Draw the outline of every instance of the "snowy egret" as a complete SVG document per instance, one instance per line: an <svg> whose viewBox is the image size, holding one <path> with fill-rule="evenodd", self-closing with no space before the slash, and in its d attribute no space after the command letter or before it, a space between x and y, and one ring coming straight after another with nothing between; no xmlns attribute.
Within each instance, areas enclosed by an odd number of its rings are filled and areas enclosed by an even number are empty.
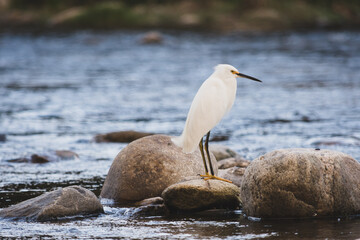
<svg viewBox="0 0 360 240"><path fill-rule="evenodd" d="M261 82L261 80L255 78L241 73L233 66L226 64L220 64L215 67L215 70L211 76L204 81L194 98L188 113L184 129L180 136L171 138L174 144L182 148L185 153L191 153L199 146L205 169L205 175L201 175L205 180L212 179L216 179L231 182L231 181L215 176L211 161L208 147L208 143L211 129L217 125L226 113L228 113L232 106L235 100L237 87L236 77L247 78L256 81ZM204 148L205 150L209 165L209 170L205 159ZM205 144L203 144L203 140L205 133L206 135Z"/></svg>

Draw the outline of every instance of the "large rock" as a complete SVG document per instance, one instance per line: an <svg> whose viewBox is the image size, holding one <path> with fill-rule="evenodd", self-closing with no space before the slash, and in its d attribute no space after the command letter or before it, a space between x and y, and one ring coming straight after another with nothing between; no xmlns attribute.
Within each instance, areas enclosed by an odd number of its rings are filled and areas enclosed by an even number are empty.
<svg viewBox="0 0 360 240"><path fill-rule="evenodd" d="M240 191L238 187L233 184L218 180L210 180L196 179L193 180L182 182L169 186L162 194L165 204L170 210L191 211L196 211L214 208L219 208L234 209L239 208L241 202L240 199Z"/></svg>
<svg viewBox="0 0 360 240"><path fill-rule="evenodd" d="M241 187L241 198L243 202L243 209L246 214L250 216L261 217L303 217L326 216L334 216L356 214L360 214L360 164L350 156L339 152L328 150L300 149L282 149L268 153L253 161L246 170Z"/></svg>
<svg viewBox="0 0 360 240"><path fill-rule="evenodd" d="M94 139L95 139L96 142L112 142L125 143L129 143L143 137L149 136L154 134L153 133L149 133L133 131L120 131L118 132L112 132L104 134L100 134L96 135Z"/></svg>
<svg viewBox="0 0 360 240"><path fill-rule="evenodd" d="M43 194L39 196L9 207L0 211L0 217L19 219L23 218L31 220L44 221L60 217L71 216L82 214L88 214L103 213L103 207L95 194L88 190L79 186L68 186L70 187L61 188L54 191Z"/></svg>
<svg viewBox="0 0 360 240"><path fill-rule="evenodd" d="M101 197L115 200L116 202L133 201L137 201L148 198L160 196L163 190L169 186L178 182L188 177L204 173L204 168L202 158L199 150L189 154L185 154L182 149L173 144L169 136L161 135L154 135L139 139L131 143L127 146L118 154L114 160L106 178L104 185L101 192ZM217 167L215 158L212 154L212 160L215 173L217 173Z"/></svg>

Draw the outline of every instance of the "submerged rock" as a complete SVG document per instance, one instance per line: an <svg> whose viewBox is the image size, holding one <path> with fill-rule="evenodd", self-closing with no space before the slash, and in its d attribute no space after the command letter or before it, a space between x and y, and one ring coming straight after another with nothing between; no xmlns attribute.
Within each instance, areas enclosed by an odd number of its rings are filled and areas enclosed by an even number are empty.
<svg viewBox="0 0 360 240"><path fill-rule="evenodd" d="M163 204L164 202L162 198L160 197L155 197L151 198L145 199L135 203L134 205L137 206L146 206L159 204Z"/></svg>
<svg viewBox="0 0 360 240"><path fill-rule="evenodd" d="M56 150L55 153L55 155L59 158L66 160L71 160L79 158L79 155L76 153L72 151L66 150Z"/></svg>
<svg viewBox="0 0 360 240"><path fill-rule="evenodd" d="M1 210L0 211L0 217L19 219L23 218L31 220L42 221L50 220L55 218L85 214L90 214L103 213L103 207L95 194L88 190L79 186L68 186L70 187L61 188L51 192L46 193L34 198L25 201Z"/></svg>
<svg viewBox="0 0 360 240"><path fill-rule="evenodd" d="M7 160L8 162L17 163L33 163L40 164L61 160L73 160L78 158L79 157L77 153L67 150L57 150L53 152L53 151L47 154L33 154L29 157L24 157L13 159Z"/></svg>
<svg viewBox="0 0 360 240"><path fill-rule="evenodd" d="M50 161L49 157L45 156L42 156L37 154L33 154L32 156L31 154L30 162L33 163L46 163Z"/></svg>
<svg viewBox="0 0 360 240"><path fill-rule="evenodd" d="M164 200L160 197L154 197L152 198L144 199L144 200L137 202L134 204L137 208L138 207L135 215L146 216L155 216L165 215L168 211L164 204Z"/></svg>
<svg viewBox="0 0 360 240"><path fill-rule="evenodd" d="M214 144L210 144L212 145L209 145L209 150L214 154L217 161L219 161L223 159L231 158L232 157L234 158L238 156L238 154L234 151L228 147L226 146Z"/></svg>
<svg viewBox="0 0 360 240"><path fill-rule="evenodd" d="M228 135L215 135L211 137L210 142L217 142L229 140L230 136Z"/></svg>
<svg viewBox="0 0 360 240"><path fill-rule="evenodd" d="M250 163L250 161L246 160L243 158L239 156L238 156L235 158L233 157L220 160L219 162L218 160L218 168L221 169L225 169L233 167L239 167L246 168Z"/></svg>
<svg viewBox="0 0 360 240"><path fill-rule="evenodd" d="M98 142L114 142L125 143L129 143L138 139L141 138L152 135L154 135L154 133L149 133L133 131L120 131L118 132L112 132L104 134L99 134L95 136L95 141Z"/></svg>
<svg viewBox="0 0 360 240"><path fill-rule="evenodd" d="M239 188L233 184L217 180L209 180L197 179L178 183L170 186L163 191L162 196L166 205L170 210L189 211L197 211L215 208L238 209L241 203Z"/></svg>
<svg viewBox="0 0 360 240"><path fill-rule="evenodd" d="M30 158L22 157L20 158L10 159L6 160L7 162L16 163L26 163L31 162Z"/></svg>
<svg viewBox="0 0 360 240"><path fill-rule="evenodd" d="M151 32L146 33L142 38L141 42L144 44L161 44L163 41L163 37L160 32L155 31L151 31Z"/></svg>
<svg viewBox="0 0 360 240"><path fill-rule="evenodd" d="M350 156L343 153L329 150L299 149L281 149L268 153L253 161L246 170L241 187L241 198L243 202L243 209L244 213L250 216L261 217L303 217L326 216L334 216L356 214L360 214L360 164Z"/></svg>
<svg viewBox="0 0 360 240"><path fill-rule="evenodd" d="M169 212L165 205L163 204L154 204L150 205L147 205L138 207L133 215L134 216L161 216L165 215Z"/></svg>
<svg viewBox="0 0 360 240"><path fill-rule="evenodd" d="M234 166L226 169L219 169L218 172L218 176L225 179L232 181L233 184L239 187L240 187L242 182L244 173L246 168L238 167Z"/></svg>
<svg viewBox="0 0 360 240"><path fill-rule="evenodd" d="M6 135L4 134L0 134L0 142L5 142L6 140Z"/></svg>
<svg viewBox="0 0 360 240"><path fill-rule="evenodd" d="M160 196L163 190L169 186L182 180L189 177L204 173L204 168L202 158L199 150L189 154L185 154L182 149L173 144L169 136L161 135L154 135L139 139L131 143L122 150L115 158L110 168L101 192L101 197L104 198L112 199L118 202L129 201L138 201L148 198ZM217 173L217 164L213 155L212 160L215 173Z"/></svg>
<svg viewBox="0 0 360 240"><path fill-rule="evenodd" d="M24 157L13 159L6 160L8 161L6 162L19 163L37 163L41 164L49 162L50 160L48 156L44 156L36 154L33 154L29 157Z"/></svg>

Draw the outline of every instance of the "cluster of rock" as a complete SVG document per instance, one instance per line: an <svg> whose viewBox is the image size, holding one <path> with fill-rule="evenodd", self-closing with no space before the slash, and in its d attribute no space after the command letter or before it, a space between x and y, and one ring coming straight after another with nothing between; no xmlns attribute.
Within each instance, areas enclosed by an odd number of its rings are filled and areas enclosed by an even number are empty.
<svg viewBox="0 0 360 240"><path fill-rule="evenodd" d="M100 195L103 198L112 199L117 202L121 202L138 201L143 199L161 196L164 200L165 206L170 210L191 211L207 209L214 207L238 208L240 203L240 191L238 187L232 184L216 180L205 181L198 176L205 173L200 151L198 150L190 154L186 154L172 142L170 136L160 135L154 135L152 136L143 138L131 143L120 152L116 157L109 171ZM228 163L232 160L233 164L227 164L235 168L236 163L246 161L236 158L236 153L226 153L226 149L212 149L211 158L215 174L218 175L217 159L232 157L227 159Z"/></svg>
<svg viewBox="0 0 360 240"><path fill-rule="evenodd" d="M242 201L243 212L249 216L264 217L299 217L332 216L355 214L360 213L360 164L351 157L345 154L329 150L307 149L284 149L271 152L251 162L244 159L229 148L213 145L210 149L214 156L211 158L217 160L217 164L213 164L220 177L231 180L233 184L215 180L205 181L199 177L194 180L194 176L204 171L201 158L198 152L189 155L185 154L173 144L169 136L155 135L137 141L129 145L116 157L107 177L100 197L113 199L118 202L127 201L136 201L141 199L161 196L168 210L195 211L213 208L239 208Z"/></svg>
<svg viewBox="0 0 360 240"><path fill-rule="evenodd" d="M115 158L106 178L100 195L101 199L110 199L117 203L131 203L138 208L141 214L164 214L170 212L191 212L216 208L235 209L242 208L245 215L257 217L306 217L352 215L360 213L360 163L348 155L336 151L315 149L283 149L272 151L250 162L244 159L235 152L226 147L215 145L210 146L211 157L215 173L218 176L232 181L233 183L210 179L205 181L199 175L204 173L203 162L199 151L189 154L183 153L182 149L173 144L169 136L161 135L151 135L132 142L125 147ZM95 195L88 191L79 187L71 187L46 194L0 211L0 217L14 217L25 216L38 220L48 219L57 216L91 213L100 213L104 210Z"/></svg>

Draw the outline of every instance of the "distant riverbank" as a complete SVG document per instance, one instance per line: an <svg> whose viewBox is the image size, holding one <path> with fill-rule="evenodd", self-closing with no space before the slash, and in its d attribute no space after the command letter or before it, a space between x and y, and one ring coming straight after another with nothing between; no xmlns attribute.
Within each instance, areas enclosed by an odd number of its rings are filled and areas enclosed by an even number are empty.
<svg viewBox="0 0 360 240"><path fill-rule="evenodd" d="M29 29L59 30L64 29L68 30L85 29L103 29L107 30L118 29L148 29L157 28L203 30L209 30L223 32L246 31L273 31L295 29L332 29L337 28L360 29L360 2L355 0L316 0L312 1L306 0L295 0L283 1L279 0L227 1L214 0L206 1L168 1L164 0L152 1L139 0L135 1L86 1L86 5L80 1L71 0L67 1L46 1L36 0L32 1L20 0L0 0L0 29L4 30Z"/></svg>

